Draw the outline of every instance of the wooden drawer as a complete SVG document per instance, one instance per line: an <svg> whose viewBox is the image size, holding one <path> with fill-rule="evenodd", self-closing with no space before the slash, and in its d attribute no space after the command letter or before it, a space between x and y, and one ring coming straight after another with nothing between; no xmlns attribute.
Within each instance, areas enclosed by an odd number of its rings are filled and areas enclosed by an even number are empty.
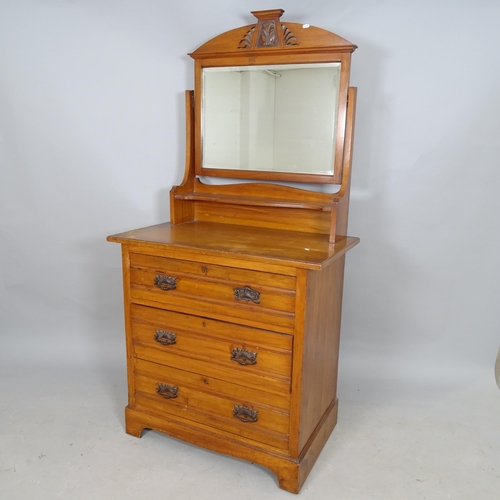
<svg viewBox="0 0 500 500"><path fill-rule="evenodd" d="M139 303L156 302L181 311L192 310L199 314L225 320L237 318L246 324L259 327L270 325L276 326L278 331L288 333L293 331L295 303L295 277L200 263L132 253L130 257L131 295L132 301Z"/></svg>
<svg viewBox="0 0 500 500"><path fill-rule="evenodd" d="M137 359L134 366L135 406L140 409L161 414L168 413L182 418L214 427L229 433L251 439L279 449L288 449L289 412L254 401L255 391L241 386L202 375Z"/></svg>
<svg viewBox="0 0 500 500"><path fill-rule="evenodd" d="M295 276L269 273L213 264L181 260L136 253L130 253L130 263L132 267L141 268L167 269L173 272L188 274L234 282L244 282L248 280L250 283L295 291Z"/></svg>
<svg viewBox="0 0 500 500"><path fill-rule="evenodd" d="M238 380L238 384L281 394L271 396L275 400L264 401L285 408L289 406L292 357L292 336L261 330L180 313L132 304L131 309L133 355L139 358L211 376L220 379L230 381Z"/></svg>

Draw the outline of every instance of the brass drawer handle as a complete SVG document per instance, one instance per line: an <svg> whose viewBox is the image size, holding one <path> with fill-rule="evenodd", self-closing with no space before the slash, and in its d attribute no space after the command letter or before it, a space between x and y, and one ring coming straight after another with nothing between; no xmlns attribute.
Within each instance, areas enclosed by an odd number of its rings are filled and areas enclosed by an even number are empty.
<svg viewBox="0 0 500 500"><path fill-rule="evenodd" d="M233 348L232 351L231 360L235 361L241 365L252 365L257 363L257 353L243 349L237 348Z"/></svg>
<svg viewBox="0 0 500 500"><path fill-rule="evenodd" d="M233 416L246 423L251 422L256 422L258 419L258 411L244 406L236 405L234 407Z"/></svg>
<svg viewBox="0 0 500 500"><path fill-rule="evenodd" d="M156 390L157 394L167 399L173 398L177 398L178 394L178 388L174 386L172 386L162 383L157 383L157 388Z"/></svg>
<svg viewBox="0 0 500 500"><path fill-rule="evenodd" d="M254 290L247 286L243 287L238 287L234 288L235 300L244 300L248 303L250 300L256 304L260 304L260 292Z"/></svg>
<svg viewBox="0 0 500 500"><path fill-rule="evenodd" d="M175 333L157 329L154 336L155 341L156 341L163 345L168 345L175 344L176 342L176 335Z"/></svg>
<svg viewBox="0 0 500 500"><path fill-rule="evenodd" d="M165 291L176 289L177 279L177 278L165 275L162 275L158 274L157 276L156 274L154 281L154 285L161 289Z"/></svg>

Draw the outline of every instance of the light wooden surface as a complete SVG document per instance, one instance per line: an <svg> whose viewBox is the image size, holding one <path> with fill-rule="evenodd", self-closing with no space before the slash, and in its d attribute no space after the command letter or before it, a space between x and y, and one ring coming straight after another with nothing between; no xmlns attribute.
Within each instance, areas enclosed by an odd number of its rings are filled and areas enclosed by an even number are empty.
<svg viewBox="0 0 500 500"><path fill-rule="evenodd" d="M143 428L152 428L201 446L259 463L275 472L283 489L298 492L335 425L337 412L336 384L345 252L358 243L358 238L344 238L332 244L325 235L202 222L163 224L108 237L123 246L123 255L129 384L129 405L126 413L127 431L139 437ZM235 300L234 289L245 285L260 294L257 302ZM255 356L256 364L242 365L232 359L233 349L242 349ZM238 406L257 413L256 421L242 422L232 414ZM175 289L163 290L154 284L157 275L168 276L175 280ZM165 399L157 392L158 384L165 384L179 392L176 397ZM157 331L175 335L175 344L163 345L154 339Z"/></svg>
<svg viewBox="0 0 500 500"><path fill-rule="evenodd" d="M359 238L345 237L332 244L326 235L304 233L297 231L276 231L268 228L252 227L194 221L187 223L174 225L165 223L109 236L108 241L134 245L140 248L147 245L150 250L165 250L165 256L176 258L183 256L190 261L194 256L205 255L207 261L224 265L228 265L224 258L230 252L234 258L241 258L245 262L278 263L282 266L286 264L291 266L312 269L320 269L326 266L359 243ZM249 270L253 267L243 266Z"/></svg>

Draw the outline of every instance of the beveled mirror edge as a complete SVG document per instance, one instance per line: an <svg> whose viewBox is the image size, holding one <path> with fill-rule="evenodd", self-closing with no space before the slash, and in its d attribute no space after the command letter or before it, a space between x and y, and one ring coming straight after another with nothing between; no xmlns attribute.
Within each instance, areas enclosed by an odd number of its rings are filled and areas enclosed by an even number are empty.
<svg viewBox="0 0 500 500"><path fill-rule="evenodd" d="M340 183L342 176L342 162L345 134L347 103L350 69L350 54L343 53L339 54L310 54L306 63L341 63L335 146L333 175L302 174L254 171L223 170L223 174L217 172L217 169L207 169L202 166L202 72L204 67L245 66L255 66L266 64L282 64L303 63L304 59L301 55L294 53L284 57L270 56L266 53L260 57L234 59L230 57L206 58L195 60L195 96L194 100L195 122L195 148L194 155L196 176L222 176L240 178L265 179L311 182Z"/></svg>
<svg viewBox="0 0 500 500"><path fill-rule="evenodd" d="M285 64L206 67L202 67L202 114L201 118L202 150L202 168L207 169L288 173L333 176L335 148L341 64L337 62L322 63Z"/></svg>

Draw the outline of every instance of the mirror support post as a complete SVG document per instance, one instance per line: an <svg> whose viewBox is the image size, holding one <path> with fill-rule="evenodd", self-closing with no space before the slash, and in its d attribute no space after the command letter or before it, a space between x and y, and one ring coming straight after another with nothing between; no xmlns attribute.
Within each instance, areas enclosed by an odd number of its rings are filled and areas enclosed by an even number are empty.
<svg viewBox="0 0 500 500"><path fill-rule="evenodd" d="M329 242L334 243L336 238L347 236L348 215L350 195L351 175L355 121L356 111L357 87L350 87L348 92L346 130L342 171L342 183L339 192L336 194L332 204L332 216Z"/></svg>
<svg viewBox="0 0 500 500"><path fill-rule="evenodd" d="M194 220L194 204L180 199L176 199L176 194L188 193L194 189L195 174L194 157L194 91L188 89L185 93L186 134L186 156L184 177L181 185L173 187L170 192L170 219L172 224L176 224L189 221Z"/></svg>

